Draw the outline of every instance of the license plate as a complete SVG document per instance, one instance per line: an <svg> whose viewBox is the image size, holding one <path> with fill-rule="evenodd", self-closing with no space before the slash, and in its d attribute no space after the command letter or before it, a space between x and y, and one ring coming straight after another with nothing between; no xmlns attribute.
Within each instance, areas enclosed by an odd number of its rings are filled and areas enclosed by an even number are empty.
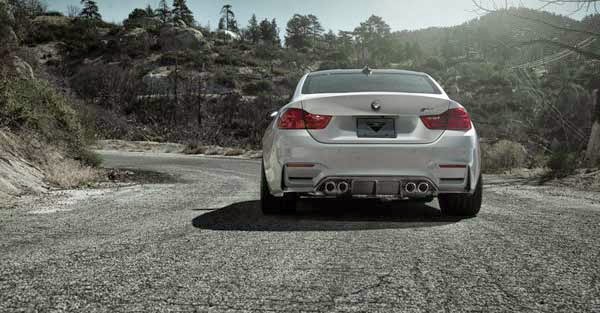
<svg viewBox="0 0 600 313"><path fill-rule="evenodd" d="M357 118L357 136L363 138L396 138L395 120L392 118Z"/></svg>

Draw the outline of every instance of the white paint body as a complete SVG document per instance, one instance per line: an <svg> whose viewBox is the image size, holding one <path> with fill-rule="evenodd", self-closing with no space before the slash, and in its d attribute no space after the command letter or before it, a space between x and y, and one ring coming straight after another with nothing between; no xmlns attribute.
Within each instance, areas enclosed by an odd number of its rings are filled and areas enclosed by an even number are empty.
<svg viewBox="0 0 600 313"><path fill-rule="evenodd" d="M271 194L278 197L288 193L296 193L314 196L325 196L318 189L324 182L333 178L356 178L375 181L408 181L412 179L421 179L431 183L434 190L432 196L448 193L473 193L480 177L480 153L479 140L474 127L467 131L429 130L422 122L419 116L440 114L452 108L463 107L457 102L450 100L439 84L426 74L402 71L397 72L425 75L439 88L440 94L426 94L383 92L367 92L328 94L302 94L303 86L309 73L301 79L291 102L281 108L266 131L263 140L263 159L265 174ZM326 128L321 130L287 130L278 128L278 119L288 108L300 108L312 114L333 115L332 119ZM363 138L356 136L357 118L382 117L395 118L396 138ZM313 167L307 168L287 167L291 163L312 163ZM371 105L376 100L382 108L375 112ZM465 167L451 168L443 165L464 165ZM375 192L375 197L381 196Z"/></svg>

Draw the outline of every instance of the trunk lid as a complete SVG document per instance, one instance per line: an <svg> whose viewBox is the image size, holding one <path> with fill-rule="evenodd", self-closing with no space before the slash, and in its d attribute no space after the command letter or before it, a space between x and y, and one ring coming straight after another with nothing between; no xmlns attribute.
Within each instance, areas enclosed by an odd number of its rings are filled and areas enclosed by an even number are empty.
<svg viewBox="0 0 600 313"><path fill-rule="evenodd" d="M420 118L421 116L441 114L449 109L450 101L445 96L424 94L394 93L350 93L346 94L323 94L308 97L302 100L302 108L309 113L334 116L326 128L317 130L309 129L308 131L314 139L322 143L334 144L424 144L434 142L443 134L445 130L431 130L425 127Z"/></svg>

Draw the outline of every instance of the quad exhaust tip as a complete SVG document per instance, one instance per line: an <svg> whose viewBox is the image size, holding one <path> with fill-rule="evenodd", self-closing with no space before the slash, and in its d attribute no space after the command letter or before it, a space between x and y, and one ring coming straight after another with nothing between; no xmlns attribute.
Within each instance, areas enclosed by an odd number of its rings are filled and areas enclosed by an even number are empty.
<svg viewBox="0 0 600 313"><path fill-rule="evenodd" d="M330 181L325 184L325 192L329 194L333 194L337 191L337 187L335 183L331 181Z"/></svg>
<svg viewBox="0 0 600 313"><path fill-rule="evenodd" d="M425 193L429 191L429 187L430 188L428 183L423 182L418 185L418 191L421 193Z"/></svg>
<svg viewBox="0 0 600 313"><path fill-rule="evenodd" d="M408 193L414 193L417 189L417 185L414 183L412 182L410 182L405 185L405 191Z"/></svg>
<svg viewBox="0 0 600 313"><path fill-rule="evenodd" d="M349 188L349 184L347 182L343 181L338 184L337 189L338 189L340 193L344 194L344 193L348 192Z"/></svg>

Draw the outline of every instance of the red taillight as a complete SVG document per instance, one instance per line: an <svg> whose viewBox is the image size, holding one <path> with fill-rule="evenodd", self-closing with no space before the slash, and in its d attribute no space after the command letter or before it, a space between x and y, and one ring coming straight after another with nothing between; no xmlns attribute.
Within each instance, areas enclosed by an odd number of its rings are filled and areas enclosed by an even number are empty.
<svg viewBox="0 0 600 313"><path fill-rule="evenodd" d="M465 131L471 129L471 121L470 117L468 113L465 109L461 108L455 108L447 111L439 115L429 116L422 116L421 119L423 123L426 127L430 129L441 130L460 130Z"/></svg>
<svg viewBox="0 0 600 313"><path fill-rule="evenodd" d="M329 123L332 117L331 116L314 114L309 113L301 109L292 108L285 111L279 119L278 128L283 129L324 129Z"/></svg>

